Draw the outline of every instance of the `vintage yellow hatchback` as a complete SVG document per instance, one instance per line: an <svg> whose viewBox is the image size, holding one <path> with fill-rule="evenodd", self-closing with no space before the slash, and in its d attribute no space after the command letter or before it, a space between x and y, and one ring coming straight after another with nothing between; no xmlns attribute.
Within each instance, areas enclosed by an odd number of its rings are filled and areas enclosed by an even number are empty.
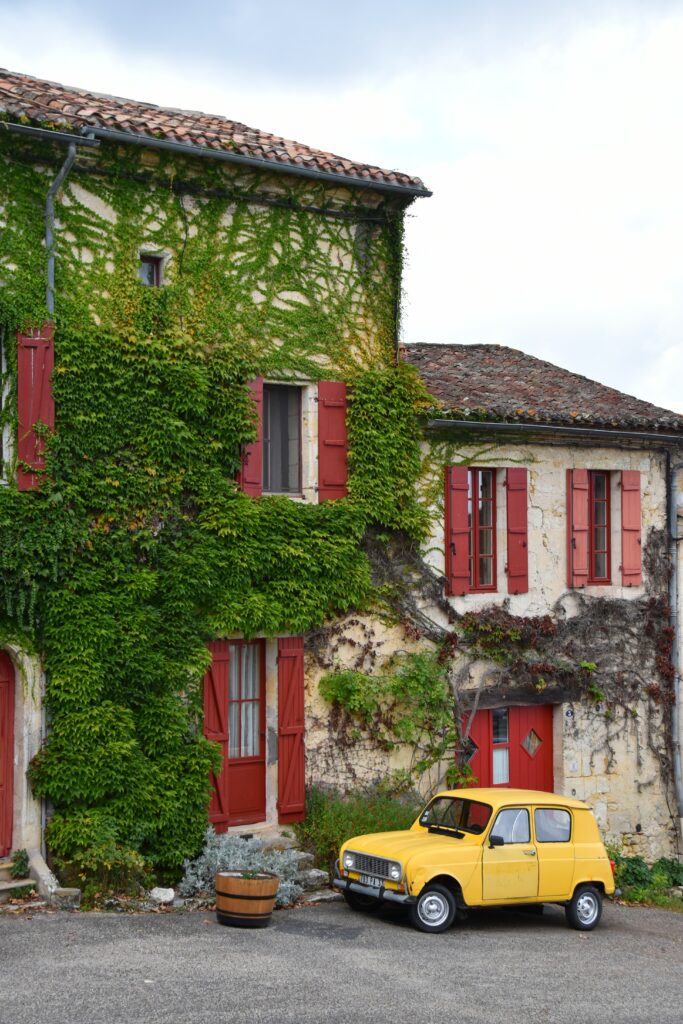
<svg viewBox="0 0 683 1024"><path fill-rule="evenodd" d="M433 798L409 830L365 835L347 840L341 849L334 883L352 909L370 911L388 901L407 905L413 925L425 932L442 932L451 925L460 909L501 905L557 903L564 906L568 924L579 930L591 930L600 922L603 895L615 892L613 872L590 807L578 800L544 792L498 788L443 791Z"/></svg>

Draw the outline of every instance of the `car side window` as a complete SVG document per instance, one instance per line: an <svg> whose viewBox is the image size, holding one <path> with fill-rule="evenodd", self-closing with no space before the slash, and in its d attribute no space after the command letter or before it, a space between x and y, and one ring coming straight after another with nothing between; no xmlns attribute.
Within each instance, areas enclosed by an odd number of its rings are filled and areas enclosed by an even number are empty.
<svg viewBox="0 0 683 1024"><path fill-rule="evenodd" d="M528 810L520 808L508 808L500 811L495 820L491 833L491 838L496 837L502 838L505 844L530 843L530 822Z"/></svg>
<svg viewBox="0 0 683 1024"><path fill-rule="evenodd" d="M571 817L568 811L557 808L539 808L534 811L536 839L539 843L550 843L569 842L571 835Z"/></svg>

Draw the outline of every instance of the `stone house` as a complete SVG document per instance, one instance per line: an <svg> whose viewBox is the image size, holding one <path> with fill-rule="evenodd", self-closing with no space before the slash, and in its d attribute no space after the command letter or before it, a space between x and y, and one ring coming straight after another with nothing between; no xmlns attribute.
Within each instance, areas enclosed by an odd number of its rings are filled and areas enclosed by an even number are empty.
<svg viewBox="0 0 683 1024"><path fill-rule="evenodd" d="M497 345L423 345L405 346L402 357L416 367L434 399L425 434L425 486L434 504L432 529L422 553L431 575L426 582L409 559L398 562L402 573L411 574L419 601L404 603L404 615L430 644L452 639L449 678L462 728L458 757L483 785L508 785L562 792L589 801L607 838L650 859L681 852L680 720L677 715L680 620L679 584L681 564L676 537L676 510L683 502L681 479L683 418L524 353ZM368 744L365 770L358 774L355 754L335 753L313 685L311 699L320 728L310 737L311 759L322 765L329 781L352 774L356 782L381 777L406 764L405 751L382 752ZM376 636L378 664L406 645L405 630L398 628ZM444 781L442 763L424 781L428 785ZM340 652L347 665L353 661L354 650Z"/></svg>
<svg viewBox="0 0 683 1024"><path fill-rule="evenodd" d="M364 491L363 414L347 409L347 383L353 380L357 406L368 383L401 389L397 353L403 214L413 199L430 194L418 178L341 158L219 117L157 107L0 71L0 327L3 349L3 485L0 489L0 738L0 857L24 846L38 859L47 819L47 848L84 874L105 861L124 873L140 859L171 867L198 847L208 814L217 829L297 820L304 810L304 636L326 619L366 599L371 579L358 541L375 512ZM349 476L347 433L355 430L359 451ZM394 488L383 503L401 517Z"/></svg>

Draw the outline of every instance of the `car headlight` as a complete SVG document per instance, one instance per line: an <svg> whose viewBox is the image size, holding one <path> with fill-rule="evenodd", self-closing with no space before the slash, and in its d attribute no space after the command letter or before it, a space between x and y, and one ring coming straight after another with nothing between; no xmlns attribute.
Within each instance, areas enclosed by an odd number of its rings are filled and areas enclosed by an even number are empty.
<svg viewBox="0 0 683 1024"><path fill-rule="evenodd" d="M343 859L343 865L344 869L348 871L353 869L355 864L355 858L354 854L350 852L345 852Z"/></svg>
<svg viewBox="0 0 683 1024"><path fill-rule="evenodd" d="M402 871L400 863L392 863L389 869L389 876L391 880L396 881L400 881L402 875Z"/></svg>

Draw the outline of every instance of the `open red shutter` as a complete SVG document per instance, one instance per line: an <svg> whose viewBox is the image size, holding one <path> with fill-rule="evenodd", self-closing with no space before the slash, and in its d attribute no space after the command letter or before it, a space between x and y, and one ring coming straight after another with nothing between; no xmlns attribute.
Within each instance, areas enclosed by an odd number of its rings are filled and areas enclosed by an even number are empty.
<svg viewBox="0 0 683 1024"><path fill-rule="evenodd" d="M245 447L242 459L242 466L239 476L239 486L244 493L256 498L262 494L263 484L263 378L257 378L247 384L256 407L257 415L257 434L256 439Z"/></svg>
<svg viewBox="0 0 683 1024"><path fill-rule="evenodd" d="M582 469L567 470L568 570L568 587L586 587L589 574L589 477L588 470Z"/></svg>
<svg viewBox="0 0 683 1024"><path fill-rule="evenodd" d="M450 466L446 468L445 481L445 559L447 586L447 593L454 596L467 594L469 588L469 537L468 514L468 493L469 471L466 466Z"/></svg>
<svg viewBox="0 0 683 1024"><path fill-rule="evenodd" d="M204 676L204 734L207 739L220 744L223 757L223 765L218 775L210 774L210 781L213 788L209 809L209 819L217 832L226 832L228 820L228 696L229 674L229 647L227 641L222 640L208 643L212 656L212 663Z"/></svg>
<svg viewBox="0 0 683 1024"><path fill-rule="evenodd" d="M346 421L347 400L345 383L334 381L319 381L318 389L318 502L344 497L347 493L347 453L348 447Z"/></svg>
<svg viewBox="0 0 683 1024"><path fill-rule="evenodd" d="M621 504L622 586L636 586L642 584L641 510L640 471L621 471Z"/></svg>
<svg viewBox="0 0 683 1024"><path fill-rule="evenodd" d="M527 497L528 483L527 468L508 468L506 472L507 558L508 593L512 594L528 592L528 503Z"/></svg>
<svg viewBox="0 0 683 1024"><path fill-rule="evenodd" d="M35 432L35 425L39 422L53 430L55 420L51 378L54 366L53 323L48 321L40 328L25 334L17 334L17 402L18 424L18 458L17 483L19 490L25 491L37 489L40 479L38 473L45 469L44 450L44 440Z"/></svg>
<svg viewBox="0 0 683 1024"><path fill-rule="evenodd" d="M304 685L304 650L303 637L298 636L278 639L278 819L280 823L302 821L305 815Z"/></svg>

